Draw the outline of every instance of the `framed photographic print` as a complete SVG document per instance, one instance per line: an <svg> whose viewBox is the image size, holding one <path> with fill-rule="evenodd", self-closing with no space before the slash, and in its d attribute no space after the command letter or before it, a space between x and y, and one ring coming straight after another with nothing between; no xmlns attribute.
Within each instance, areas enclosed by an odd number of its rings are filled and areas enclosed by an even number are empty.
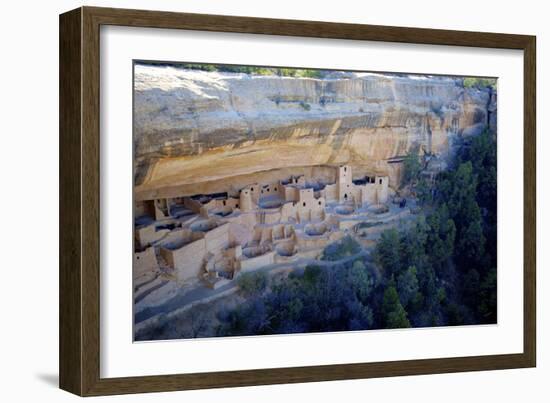
<svg viewBox="0 0 550 403"><path fill-rule="evenodd" d="M82 396L530 367L536 366L535 283L535 59L534 36L82 7L60 16L60 387Z"/></svg>

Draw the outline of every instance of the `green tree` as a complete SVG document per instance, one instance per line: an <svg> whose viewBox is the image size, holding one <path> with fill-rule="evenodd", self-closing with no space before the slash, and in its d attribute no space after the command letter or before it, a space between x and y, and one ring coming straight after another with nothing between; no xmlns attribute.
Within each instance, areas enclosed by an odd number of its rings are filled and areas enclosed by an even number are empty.
<svg viewBox="0 0 550 403"><path fill-rule="evenodd" d="M428 263L428 257L426 254L426 249L428 237L429 226L428 226L424 215L420 215L417 219L414 225L407 229L401 232L400 247L401 263L400 268L404 270L411 266L415 266L420 267Z"/></svg>
<svg viewBox="0 0 550 403"><path fill-rule="evenodd" d="M480 316L485 323L496 323L497 305L497 275L496 268L492 267L483 280L480 287L480 301L478 307L478 311Z"/></svg>
<svg viewBox="0 0 550 403"><path fill-rule="evenodd" d="M479 209L471 209L471 221L463 226L461 233L458 238L456 247L457 251L456 258L462 267L475 266L483 266L485 256L484 252L485 238L483 234L482 225Z"/></svg>
<svg viewBox="0 0 550 403"><path fill-rule="evenodd" d="M410 266L407 270L400 274L397 278L397 289L399 296L400 301L403 306L408 309L412 307L413 308L417 308L416 304L420 301L421 297L419 290L419 283L417 277L417 270L415 266Z"/></svg>
<svg viewBox="0 0 550 403"><path fill-rule="evenodd" d="M438 284L439 282L438 278L434 269L430 264L425 264L417 268L417 277L419 282L420 290L423 300L423 307L422 307L425 318L420 322L424 325L430 325L432 321L427 321L431 318L438 315L440 306L439 305L440 301L439 288Z"/></svg>
<svg viewBox="0 0 550 403"><path fill-rule="evenodd" d="M386 289L384 293L382 309L382 316L383 314L385 328L405 328L412 327L407 317L407 313L400 302L398 293L394 285L390 284Z"/></svg>
<svg viewBox="0 0 550 403"><path fill-rule="evenodd" d="M450 217L448 209L444 202L438 209L429 216L427 220L430 230L428 233L427 248L427 255L429 256L431 264L436 268L440 268L448 263L454 252L454 246L456 235L456 228L454 222Z"/></svg>
<svg viewBox="0 0 550 403"><path fill-rule="evenodd" d="M465 324L465 307L457 302L452 302L446 307L447 323L452 326L461 325Z"/></svg>
<svg viewBox="0 0 550 403"><path fill-rule="evenodd" d="M373 290L374 283L374 279L369 273L365 265L362 260L358 260L353 263L352 267L348 271L348 277L347 282L352 285L352 289L356 296L359 301L364 304L367 304Z"/></svg>
<svg viewBox="0 0 550 403"><path fill-rule="evenodd" d="M375 260L379 266L383 268L386 273L387 277L392 277L390 276L396 274L400 271L401 265L401 260L400 253L401 245L399 233L394 228L383 232L378 242L377 242L374 254Z"/></svg>
<svg viewBox="0 0 550 403"><path fill-rule="evenodd" d="M442 202L447 202L448 209L456 227L456 235L455 256L460 267L467 268L481 264L484 258L485 252L485 238L483 234L482 219L481 211L476 200L477 179L473 171L473 166L470 160L460 164L454 172L449 173L443 182L441 194Z"/></svg>
<svg viewBox="0 0 550 403"><path fill-rule="evenodd" d="M483 88L490 87L496 90L496 86L497 80L493 78L470 77L466 77L465 79L464 77L463 83L464 87L469 88L475 87L478 88Z"/></svg>
<svg viewBox="0 0 550 403"><path fill-rule="evenodd" d="M418 200L421 205L427 205L431 203L432 201L432 189L428 182L425 178L420 178L415 188L416 195Z"/></svg>
<svg viewBox="0 0 550 403"><path fill-rule="evenodd" d="M463 299L466 304L471 307L475 310L477 309L478 302L480 295L480 277L479 273L476 269L472 268L465 273L462 277L462 289Z"/></svg>
<svg viewBox="0 0 550 403"><path fill-rule="evenodd" d="M419 147L412 147L409 151L408 155L404 158L403 163L403 172L402 177L401 186L404 187L416 181L420 173L421 169L419 154Z"/></svg>
<svg viewBox="0 0 550 403"><path fill-rule="evenodd" d="M266 289L267 285L267 276L265 272L252 272L248 273L244 273L239 275L237 279L237 283L241 291L244 296L251 296L255 295L260 294Z"/></svg>
<svg viewBox="0 0 550 403"><path fill-rule="evenodd" d="M340 240L329 245L323 250L322 260L333 261L339 260L350 256L356 254L361 251L361 246L351 236L347 235Z"/></svg>
<svg viewBox="0 0 550 403"><path fill-rule="evenodd" d="M487 131L473 138L468 146L462 147L462 151L459 155L462 161L470 161L473 167L473 171L477 179L476 200L480 208L483 219L483 233L487 240L486 245L490 260L488 267L492 267L496 266L496 262L497 210L497 157L496 140L495 136Z"/></svg>

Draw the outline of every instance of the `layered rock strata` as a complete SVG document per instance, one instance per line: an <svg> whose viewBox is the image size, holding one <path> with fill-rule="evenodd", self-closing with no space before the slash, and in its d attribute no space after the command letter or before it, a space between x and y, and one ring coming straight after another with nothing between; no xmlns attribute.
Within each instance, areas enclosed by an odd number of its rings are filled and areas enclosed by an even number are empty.
<svg viewBox="0 0 550 403"><path fill-rule="evenodd" d="M395 185L399 179L399 162L412 146L419 146L423 151L447 157L453 137L476 134L489 127L496 131L496 93L489 89L465 88L459 78L359 73L334 74L331 78L315 79L196 71L165 67L136 65L134 101L134 151L135 195L138 200L198 193L229 192L243 186L253 176L261 175L270 180L278 180L293 174L329 175L322 167L349 164L359 176L366 173L390 176L390 185Z"/></svg>

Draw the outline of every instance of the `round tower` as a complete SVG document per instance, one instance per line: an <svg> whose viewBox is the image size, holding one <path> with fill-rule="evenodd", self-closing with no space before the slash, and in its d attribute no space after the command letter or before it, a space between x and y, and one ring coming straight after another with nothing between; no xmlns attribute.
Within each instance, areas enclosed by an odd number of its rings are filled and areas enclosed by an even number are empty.
<svg viewBox="0 0 550 403"><path fill-rule="evenodd" d="M239 199L239 207L241 211L245 212L252 211L253 209L253 205L252 200L251 193L249 188L245 188L240 192Z"/></svg>
<svg viewBox="0 0 550 403"><path fill-rule="evenodd" d="M377 176L375 177L375 181L377 192L377 202L380 203L386 203L388 199L388 194L389 178L386 176Z"/></svg>

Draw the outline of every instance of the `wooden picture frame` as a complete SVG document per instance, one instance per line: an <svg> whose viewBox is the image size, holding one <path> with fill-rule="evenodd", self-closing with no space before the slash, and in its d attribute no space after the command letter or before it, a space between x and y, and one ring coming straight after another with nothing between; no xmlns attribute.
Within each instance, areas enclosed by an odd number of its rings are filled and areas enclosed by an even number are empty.
<svg viewBox="0 0 550 403"><path fill-rule="evenodd" d="M101 395L320 381L532 367L536 366L536 284L535 280L536 256L536 143L535 135L536 87L536 41L534 36L319 22L101 8L82 7L60 15L60 295L60 388L82 396ZM100 378L100 316L99 295L100 289L99 268L100 226L99 119L100 29L102 25L160 28L360 40L524 50L524 288L524 303L523 354L512 354L333 365L116 378Z"/></svg>

